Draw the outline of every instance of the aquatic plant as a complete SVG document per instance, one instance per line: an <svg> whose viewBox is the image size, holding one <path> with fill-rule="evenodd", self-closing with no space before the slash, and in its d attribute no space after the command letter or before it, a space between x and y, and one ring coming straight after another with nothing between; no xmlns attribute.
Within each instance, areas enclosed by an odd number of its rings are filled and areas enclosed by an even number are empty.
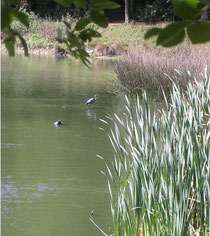
<svg viewBox="0 0 210 236"><path fill-rule="evenodd" d="M146 93L144 91L142 100L137 97L134 107L126 96L126 111L123 118L115 114L114 117L107 116L107 120L102 120L109 128L108 136L112 145L114 154L114 158L112 166L108 165L102 156L97 156L105 161L107 169L105 176L107 177L111 208L114 227L112 235L120 236L155 235L209 235L210 231L210 212L209 208L210 204L210 156L209 147L210 125L210 77L205 70L203 76L203 80L199 82L196 80L189 82L186 91L181 90L179 86L172 81L173 85L169 103L164 94L165 102L165 106L162 110L157 110L153 113L150 108L147 99Z"/></svg>

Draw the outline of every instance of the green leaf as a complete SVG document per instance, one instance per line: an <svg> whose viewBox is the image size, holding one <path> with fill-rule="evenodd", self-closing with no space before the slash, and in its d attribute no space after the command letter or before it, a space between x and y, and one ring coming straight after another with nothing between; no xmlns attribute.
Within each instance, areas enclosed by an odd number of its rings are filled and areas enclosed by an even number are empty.
<svg viewBox="0 0 210 236"><path fill-rule="evenodd" d="M71 46L80 48L81 47L83 46L79 38L71 32L68 32L67 36L68 38L68 42L69 42Z"/></svg>
<svg viewBox="0 0 210 236"><path fill-rule="evenodd" d="M78 7L80 8L84 8L84 10L87 6L87 0L74 0L74 4Z"/></svg>
<svg viewBox="0 0 210 236"><path fill-rule="evenodd" d="M18 32L17 35L19 38L21 42L24 49L24 52L25 56L29 56L27 44L24 38L23 38Z"/></svg>
<svg viewBox="0 0 210 236"><path fill-rule="evenodd" d="M15 4L15 5L20 3L20 0L10 0L11 4Z"/></svg>
<svg viewBox="0 0 210 236"><path fill-rule="evenodd" d="M77 54L81 61L88 67L90 66L88 65L92 63L88 60L89 54L83 49L78 49L77 52Z"/></svg>
<svg viewBox="0 0 210 236"><path fill-rule="evenodd" d="M69 49L70 55L71 55L77 59L79 58L79 54L78 53L76 49L76 51L74 50Z"/></svg>
<svg viewBox="0 0 210 236"><path fill-rule="evenodd" d="M15 44L15 37L16 36L12 35L10 36L4 40L4 43L8 51L9 55L10 56L14 56L15 54L14 46Z"/></svg>
<svg viewBox="0 0 210 236"><path fill-rule="evenodd" d="M86 29L85 32L87 33L92 37L101 37L102 35L97 31L90 28L88 29ZM84 31L83 30L83 32L84 32Z"/></svg>
<svg viewBox="0 0 210 236"><path fill-rule="evenodd" d="M29 26L29 18L26 14L21 12L14 9L11 9L12 14L23 24L28 28Z"/></svg>
<svg viewBox="0 0 210 236"><path fill-rule="evenodd" d="M170 24L160 31L159 35L157 39L157 45L160 45L166 47L171 47L176 45L180 43L184 40L185 34L185 27L190 23L188 22L176 22Z"/></svg>
<svg viewBox="0 0 210 236"><path fill-rule="evenodd" d="M202 43L206 43L206 42L210 41L210 22L208 21L204 21L206 22L197 22L192 24L187 27L187 32L191 42L194 44Z"/></svg>
<svg viewBox="0 0 210 236"><path fill-rule="evenodd" d="M65 7L66 7L70 6L73 2L73 0L54 0L55 2Z"/></svg>
<svg viewBox="0 0 210 236"><path fill-rule="evenodd" d="M90 55L83 49L78 49L79 54L83 56L84 57L90 57Z"/></svg>
<svg viewBox="0 0 210 236"><path fill-rule="evenodd" d="M78 21L78 22L75 28L76 31L79 31L83 29L90 23L91 23L91 19L89 16L88 18L84 18Z"/></svg>
<svg viewBox="0 0 210 236"><path fill-rule="evenodd" d="M196 0L172 0L172 2L174 6L174 13L178 16L179 16L184 19L194 19L199 17L201 13L199 8L198 5L199 2Z"/></svg>
<svg viewBox="0 0 210 236"><path fill-rule="evenodd" d="M67 28L71 30L71 26L67 21L63 21L63 22L66 26Z"/></svg>
<svg viewBox="0 0 210 236"><path fill-rule="evenodd" d="M98 32L92 29L88 28L89 29L86 29L82 31L81 32L79 35L79 36L82 40L82 41L86 42L87 40L90 41L93 39L91 38L97 37L101 37L102 35Z"/></svg>
<svg viewBox="0 0 210 236"><path fill-rule="evenodd" d="M99 12L94 9L91 9L90 14L90 16L93 22L99 26L105 28L108 26L108 21L105 17L105 16L102 15L98 13Z"/></svg>
<svg viewBox="0 0 210 236"><path fill-rule="evenodd" d="M101 15L105 15L103 14L105 13L103 9L95 8L91 8L90 11L92 10L97 12Z"/></svg>
<svg viewBox="0 0 210 236"><path fill-rule="evenodd" d="M3 30L5 28L10 26L13 21L13 14L11 12L11 8L5 7L6 6L2 6L1 9L1 29Z"/></svg>
<svg viewBox="0 0 210 236"><path fill-rule="evenodd" d="M107 0L99 0L101 1L97 0L92 0L92 5L97 8L106 9L112 9L119 8L120 6L120 5L114 2Z"/></svg>
<svg viewBox="0 0 210 236"><path fill-rule="evenodd" d="M80 32L79 36L83 42L89 41L89 43L92 39L90 35L86 32L86 30L85 30L81 32Z"/></svg>
<svg viewBox="0 0 210 236"><path fill-rule="evenodd" d="M155 27L153 28L148 30L144 36L144 39L147 39L159 34L161 30L160 28Z"/></svg>

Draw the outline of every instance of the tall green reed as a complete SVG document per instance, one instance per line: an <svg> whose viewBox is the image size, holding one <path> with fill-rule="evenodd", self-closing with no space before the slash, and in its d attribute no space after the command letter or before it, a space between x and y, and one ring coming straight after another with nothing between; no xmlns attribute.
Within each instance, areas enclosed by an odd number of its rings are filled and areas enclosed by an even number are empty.
<svg viewBox="0 0 210 236"><path fill-rule="evenodd" d="M141 104L139 98L136 99L135 110L127 97L126 112L122 118L115 114L113 118L108 117L112 123L102 120L110 129L108 136L112 145L114 153L114 160L110 168L106 162L108 186L110 197L111 209L114 226L114 235L118 236L125 235L172 235L176 236L180 235L206 235L210 233L210 213L209 209L210 201L210 186L209 182L210 178L209 128L210 112L210 77L205 70L202 82L192 81L188 83L187 90L183 91L176 83L172 82L173 85L169 103L163 91L165 102L165 108L152 113L148 103L146 93L143 93L143 104Z"/></svg>

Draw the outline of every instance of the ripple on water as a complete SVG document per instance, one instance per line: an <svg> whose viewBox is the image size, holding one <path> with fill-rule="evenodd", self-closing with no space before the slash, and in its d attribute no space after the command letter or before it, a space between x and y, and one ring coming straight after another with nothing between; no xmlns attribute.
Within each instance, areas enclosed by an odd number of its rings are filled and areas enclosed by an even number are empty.
<svg viewBox="0 0 210 236"><path fill-rule="evenodd" d="M34 179L30 181L27 183L18 182L14 181L12 176L10 175L2 177L2 185L1 189L3 205L9 203L9 202L18 203L22 202L29 203L33 200L36 199L40 199L46 196L55 196L61 192L71 188L71 185L69 185L69 181L76 181L76 178L66 179L66 183L60 184L61 180L63 183L63 180L56 179L52 179L47 183L43 182L42 183L40 179L37 179L34 183Z"/></svg>
<svg viewBox="0 0 210 236"><path fill-rule="evenodd" d="M1 143L3 149L4 148L14 148L23 146L23 144L19 144L9 143Z"/></svg>

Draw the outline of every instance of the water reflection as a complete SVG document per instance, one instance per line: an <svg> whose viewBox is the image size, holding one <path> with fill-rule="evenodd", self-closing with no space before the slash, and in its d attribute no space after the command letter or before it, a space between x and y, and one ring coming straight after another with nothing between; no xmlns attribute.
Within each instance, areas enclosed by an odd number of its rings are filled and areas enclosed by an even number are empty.
<svg viewBox="0 0 210 236"><path fill-rule="evenodd" d="M14 148L23 146L23 144L19 144L9 143L1 143L3 149L4 148Z"/></svg>
<svg viewBox="0 0 210 236"><path fill-rule="evenodd" d="M89 108L88 107L85 111L87 118L92 120L96 121L97 118L96 113L93 109Z"/></svg>
<svg viewBox="0 0 210 236"><path fill-rule="evenodd" d="M75 177L69 178L65 180L66 184L61 185L61 179L52 179L49 183L43 182L40 178L40 182L35 182L34 184L34 180L32 180L27 183L23 184L23 181L21 184L13 179L15 179L14 177L9 175L10 176L2 177L2 189L1 187L2 195L2 206L5 206L9 202L17 203L22 202L31 202L31 200L38 198L44 198L44 195L55 196L61 191L66 190L71 187L69 183L73 181L77 181Z"/></svg>

